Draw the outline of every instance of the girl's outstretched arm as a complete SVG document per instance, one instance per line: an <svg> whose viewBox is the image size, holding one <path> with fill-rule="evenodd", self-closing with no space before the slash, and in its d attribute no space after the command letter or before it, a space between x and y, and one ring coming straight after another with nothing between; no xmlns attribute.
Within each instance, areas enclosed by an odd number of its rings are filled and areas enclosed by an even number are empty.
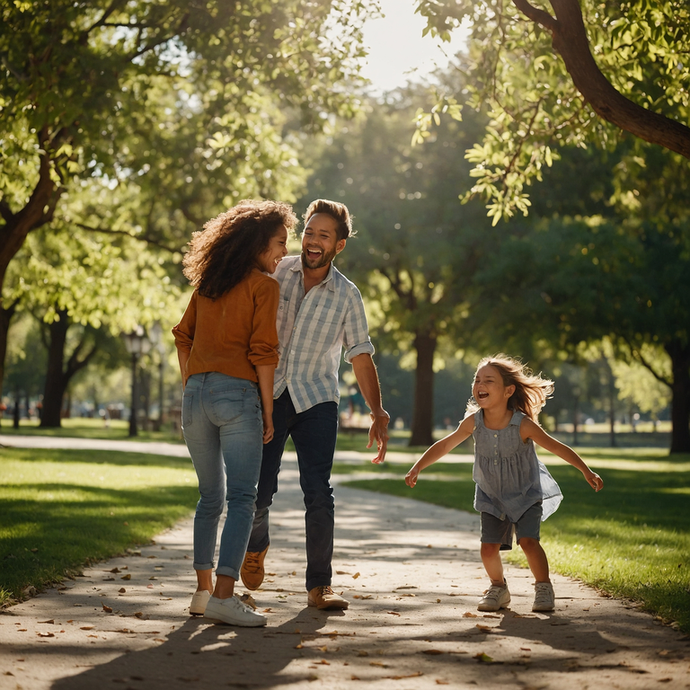
<svg viewBox="0 0 690 690"><path fill-rule="evenodd" d="M413 487L416 485L419 473L425 468L429 466L447 454L471 435L474 428L474 422L473 415L469 415L461 422L455 431L433 444L419 459L410 470L405 477L405 481L408 486Z"/></svg>
<svg viewBox="0 0 690 690"><path fill-rule="evenodd" d="M558 456L581 471L584 477L593 489L597 492L603 488L603 481L600 476L591 470L580 456L572 449L551 436L537 424L528 418L523 418L519 432L524 443L530 438L537 444L548 451Z"/></svg>

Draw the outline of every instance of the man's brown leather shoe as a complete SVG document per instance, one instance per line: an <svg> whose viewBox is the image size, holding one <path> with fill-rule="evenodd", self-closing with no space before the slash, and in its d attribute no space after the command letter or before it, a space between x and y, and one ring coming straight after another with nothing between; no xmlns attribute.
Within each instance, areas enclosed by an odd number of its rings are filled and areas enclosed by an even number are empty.
<svg viewBox="0 0 690 690"><path fill-rule="evenodd" d="M268 546L261 552L246 552L245 557L240 572L242 582L249 590L257 590L261 585L264 579L264 560L269 547Z"/></svg>
<svg viewBox="0 0 690 690"><path fill-rule="evenodd" d="M349 608L349 602L333 592L331 586L319 586L310 590L308 594L308 605L323 610L343 610Z"/></svg>

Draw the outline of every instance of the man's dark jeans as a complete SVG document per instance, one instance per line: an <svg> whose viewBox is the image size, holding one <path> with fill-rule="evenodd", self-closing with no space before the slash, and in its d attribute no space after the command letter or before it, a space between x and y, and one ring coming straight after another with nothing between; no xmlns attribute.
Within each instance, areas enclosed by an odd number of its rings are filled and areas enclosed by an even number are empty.
<svg viewBox="0 0 690 690"><path fill-rule="evenodd" d="M334 540L334 505L333 492L330 481L338 427L338 411L336 402L321 403L301 413L296 412L287 389L274 403L273 419L274 427L274 439L264 446L254 522L247 551L262 552L269 544L269 508L278 487L278 477L282 456L287 438L291 436L297 453L301 487L304 495L306 531L306 548L307 556L306 587L308 591L315 587L331 584L332 574L331 564Z"/></svg>

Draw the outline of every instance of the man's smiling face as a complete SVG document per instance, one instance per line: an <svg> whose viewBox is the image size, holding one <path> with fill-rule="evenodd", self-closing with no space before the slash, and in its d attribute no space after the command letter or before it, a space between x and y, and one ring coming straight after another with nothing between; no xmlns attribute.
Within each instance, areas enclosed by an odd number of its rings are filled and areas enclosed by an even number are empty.
<svg viewBox="0 0 690 690"><path fill-rule="evenodd" d="M337 235L338 222L328 214L316 213L310 217L305 227L302 239L302 262L305 268L318 269L327 266L345 246L347 240L338 240Z"/></svg>

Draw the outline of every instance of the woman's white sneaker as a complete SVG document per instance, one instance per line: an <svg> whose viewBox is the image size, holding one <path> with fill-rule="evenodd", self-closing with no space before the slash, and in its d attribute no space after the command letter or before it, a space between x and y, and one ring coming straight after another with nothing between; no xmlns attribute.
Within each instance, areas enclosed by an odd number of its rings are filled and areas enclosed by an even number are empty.
<svg viewBox="0 0 690 690"><path fill-rule="evenodd" d="M215 597L210 598L205 610L204 617L208 619L232 625L247 627L258 627L266 625L267 619L264 615L255 611L249 606L240 601L238 597L234 595L226 599L219 599Z"/></svg>
<svg viewBox="0 0 690 690"><path fill-rule="evenodd" d="M190 615L203 615L211 595L207 590L201 590L194 593L190 606Z"/></svg>
<svg viewBox="0 0 690 690"><path fill-rule="evenodd" d="M553 611L555 607L555 597L553 587L551 582L537 582L535 585L535 598L532 611L537 612L546 612Z"/></svg>

